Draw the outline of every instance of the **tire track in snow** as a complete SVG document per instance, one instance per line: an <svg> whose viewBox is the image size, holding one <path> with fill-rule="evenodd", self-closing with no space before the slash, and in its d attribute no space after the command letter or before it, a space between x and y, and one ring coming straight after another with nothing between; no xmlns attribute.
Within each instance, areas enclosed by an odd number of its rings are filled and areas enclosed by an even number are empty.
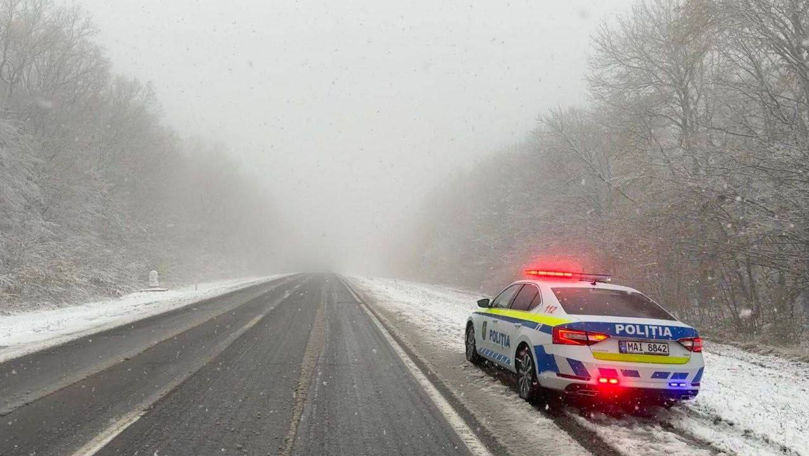
<svg viewBox="0 0 809 456"><path fill-rule="evenodd" d="M538 402L531 405L541 414L550 419L562 430L596 455L603 456L618 456L625 455L621 448L615 445L601 435L594 429L578 420L576 415L550 402ZM490 376L495 378L511 392L515 400L523 401L518 394L518 387L515 376L511 373L492 364L488 361L484 361L478 368Z"/></svg>
<svg viewBox="0 0 809 456"><path fill-rule="evenodd" d="M654 455L682 456L701 455L725 455L736 454L727 452L709 442L675 428L668 424L651 419L632 416L613 417L600 412L577 412L567 409L564 413L572 417L584 426L592 429L613 445L620 448L621 453L627 455L645 454Z"/></svg>
<svg viewBox="0 0 809 456"><path fill-rule="evenodd" d="M661 413L657 418L661 424L668 426L685 435L689 435L696 439L713 442L712 446L734 454L765 454L795 456L801 456L803 453L782 443L776 442L768 436L737 424L718 415L711 415L695 409L689 405Z"/></svg>

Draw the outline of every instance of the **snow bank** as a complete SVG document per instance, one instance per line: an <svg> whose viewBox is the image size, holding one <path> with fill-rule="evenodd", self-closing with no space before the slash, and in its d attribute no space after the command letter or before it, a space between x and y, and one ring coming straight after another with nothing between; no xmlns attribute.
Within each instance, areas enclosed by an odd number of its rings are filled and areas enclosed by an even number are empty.
<svg viewBox="0 0 809 456"><path fill-rule="evenodd" d="M693 403L689 403L687 413L674 419L673 424L688 428L695 434L712 441L721 448L745 454L754 449L757 454L809 454L809 368L809 364L768 355L753 354L732 346L713 343L709 341L706 345L705 359L706 367L700 394ZM713 426L698 426L708 421Z"/></svg>
<svg viewBox="0 0 809 456"><path fill-rule="evenodd" d="M603 416L579 419L581 423L615 446L635 454L645 448L648 454L695 454L710 453L753 454L809 454L809 364L787 360L773 356L754 354L735 347L707 342L705 352L706 369L700 394L694 401L668 411L662 410L655 418L647 419L631 417L617 419ZM378 305L382 305L423 329L424 335L435 345L463 352L463 331L468 314L475 310L478 294L437 286L390 279L374 279L352 276L351 281Z"/></svg>
<svg viewBox="0 0 809 456"><path fill-rule="evenodd" d="M378 301L395 312L405 314L409 320L424 328L437 343L464 352L463 334L467 318L477 307L476 302L482 295L437 285L431 285L392 279L372 279L360 277L350 277L351 282Z"/></svg>
<svg viewBox="0 0 809 456"><path fill-rule="evenodd" d="M163 292L141 292L129 294L120 298L52 309L32 311L0 316L0 362L67 341L157 314L260 282L280 277L276 276L247 278L204 283L192 285Z"/></svg>

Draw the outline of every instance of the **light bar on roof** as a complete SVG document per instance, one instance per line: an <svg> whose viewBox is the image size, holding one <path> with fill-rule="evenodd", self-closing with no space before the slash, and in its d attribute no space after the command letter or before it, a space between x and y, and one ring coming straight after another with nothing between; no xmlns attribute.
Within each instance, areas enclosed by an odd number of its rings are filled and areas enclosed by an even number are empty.
<svg viewBox="0 0 809 456"><path fill-rule="evenodd" d="M528 275L538 276L553 277L559 277L572 278L575 274L571 272L552 271L529 269L524 272Z"/></svg>
<svg viewBox="0 0 809 456"><path fill-rule="evenodd" d="M579 272L559 271L528 269L524 271L526 275L537 277L556 278L564 278L581 280L585 281L602 282L608 282L611 280L611 276L607 274L583 273Z"/></svg>

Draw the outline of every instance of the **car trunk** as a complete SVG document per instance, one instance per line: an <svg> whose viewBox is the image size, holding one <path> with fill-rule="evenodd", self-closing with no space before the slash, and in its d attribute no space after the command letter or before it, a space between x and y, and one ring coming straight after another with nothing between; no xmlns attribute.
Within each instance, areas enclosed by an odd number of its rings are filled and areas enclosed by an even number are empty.
<svg viewBox="0 0 809 456"><path fill-rule="evenodd" d="M604 333L610 335L607 339L589 346L591 351L596 359L615 361L634 362L661 364L686 364L691 356L691 352L676 340L694 330L676 321L657 319L642 319L596 316L576 315L577 319L591 331Z"/></svg>

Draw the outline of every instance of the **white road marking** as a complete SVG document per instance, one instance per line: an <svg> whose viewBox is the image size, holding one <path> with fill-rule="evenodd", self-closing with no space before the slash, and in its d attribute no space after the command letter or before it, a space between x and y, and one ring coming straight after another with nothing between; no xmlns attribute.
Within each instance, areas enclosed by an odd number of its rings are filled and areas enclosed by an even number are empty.
<svg viewBox="0 0 809 456"><path fill-rule="evenodd" d="M126 429L138 420L142 416L147 412L144 410L136 410L124 416L116 421L109 427L77 451L73 453L73 456L89 456L95 454Z"/></svg>
<svg viewBox="0 0 809 456"><path fill-rule="evenodd" d="M350 286L345 286L376 326L422 388L439 410L473 456L492 456L492 454L450 404L403 349L371 311L367 307L363 300L356 294Z"/></svg>
<svg viewBox="0 0 809 456"><path fill-rule="evenodd" d="M324 286L314 320L301 365L301 370L294 394L295 401L288 431L284 441L284 446L278 454L280 456L288 456L292 454L296 439L298 429L312 379L315 375L315 369L321 352L325 343L325 318L326 290Z"/></svg>
<svg viewBox="0 0 809 456"><path fill-rule="evenodd" d="M24 395L0 399L0 416L7 415L16 409L54 392L71 385L121 362L122 359L135 357L156 345L192 329L228 312L232 311L235 307L217 309L211 314L192 314L186 323L186 326L174 328L169 332L143 345L134 347L131 351L119 353L117 357L111 356L85 369L68 374L40 389L27 391ZM46 340L30 346L26 345L24 350L16 351L7 358L7 353L0 351L0 363L71 341L80 337L89 336L118 327L125 326L135 323L142 319L137 319L108 327L102 326L92 328L81 332ZM193 307L204 301L221 297L228 293L242 291L249 286L259 283L252 281L249 285L206 298L205 297L164 312L148 315L142 318L152 318L164 313L183 308ZM287 282L282 275L281 280L272 289L276 288Z"/></svg>
<svg viewBox="0 0 809 456"><path fill-rule="evenodd" d="M217 345L216 349L195 366L184 374L177 377L140 404L136 409L116 420L112 424L83 446L72 454L72 456L93 456L145 414L150 406L174 389L220 354L244 333L254 326L281 302L293 294L302 284L298 284L292 290L276 301L274 305L270 306L263 312L252 319L242 327Z"/></svg>

